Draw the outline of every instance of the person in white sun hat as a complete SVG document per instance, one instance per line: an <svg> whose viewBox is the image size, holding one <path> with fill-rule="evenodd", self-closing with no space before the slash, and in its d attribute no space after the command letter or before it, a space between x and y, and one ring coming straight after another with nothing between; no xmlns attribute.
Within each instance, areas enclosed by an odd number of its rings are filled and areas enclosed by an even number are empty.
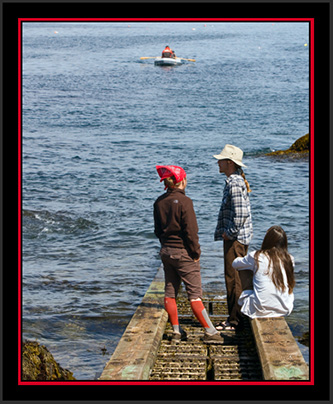
<svg viewBox="0 0 333 404"><path fill-rule="evenodd" d="M214 236L215 241L223 240L224 248L224 273L227 292L227 301L229 316L227 320L216 325L216 330L234 330L243 328L243 316L240 311L238 301L243 289L252 289L252 284L253 272L244 270L240 273L232 267L233 260L238 257L244 257L247 253L249 244L253 236L251 209L250 205L249 192L251 192L249 184L241 167L247 167L242 163L243 155L243 151L239 148L228 143L223 149L220 154L212 156L218 160L219 172L224 173L227 177L223 193L222 202L218 217L218 221Z"/></svg>

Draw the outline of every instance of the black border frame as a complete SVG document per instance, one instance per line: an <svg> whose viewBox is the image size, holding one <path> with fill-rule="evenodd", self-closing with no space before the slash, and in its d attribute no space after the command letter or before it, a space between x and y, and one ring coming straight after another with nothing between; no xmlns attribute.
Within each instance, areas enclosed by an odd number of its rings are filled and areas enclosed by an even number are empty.
<svg viewBox="0 0 333 404"><path fill-rule="evenodd" d="M323 175L329 178L330 144L330 96L329 92L330 74L330 49L329 26L331 18L330 1L320 3L288 2L239 2L227 3L220 1L208 3L185 2L177 4L177 14L171 1L163 3L110 2L93 3L37 2L33 3L8 1L2 3L2 73L3 87L2 110L3 114L2 149L2 181L4 192L1 199L2 203L3 232L2 245L3 249L2 284L2 349L3 357L1 373L3 389L2 398L6 400L23 400L45 401L73 397L80 402L91 399L95 401L108 400L158 401L164 398L171 398L198 401L205 397L205 401L218 400L264 401L289 399L311 401L330 400L330 363L327 359L330 353L329 327L330 313L329 271L325 270L328 265L326 255L330 250L330 240L328 226L323 230L327 221L330 205L329 184L319 185L319 180ZM18 323L15 319L15 308L18 309L17 269L18 261L17 245L19 224L17 214L20 209L18 202L19 180L12 185L14 176L19 179L19 160L16 153L19 147L15 133L20 122L17 107L18 94L17 67L18 45L18 18L104 18L108 16L115 18L153 18L161 14L161 5L169 10L171 15L182 14L185 6L187 18L199 18L204 14L211 19L223 13L223 18L303 18L314 18L315 33L314 42L315 55L314 66L315 85L314 90L314 151L313 155L315 164L313 201L315 209L314 238L315 263L314 282L316 299L314 308L316 321L314 330L316 354L314 360L314 385L283 385L279 384L255 385L183 385L71 385L65 382L61 385L18 385L18 354L15 348L15 339L18 334ZM325 257L324 265L318 263L321 257Z"/></svg>

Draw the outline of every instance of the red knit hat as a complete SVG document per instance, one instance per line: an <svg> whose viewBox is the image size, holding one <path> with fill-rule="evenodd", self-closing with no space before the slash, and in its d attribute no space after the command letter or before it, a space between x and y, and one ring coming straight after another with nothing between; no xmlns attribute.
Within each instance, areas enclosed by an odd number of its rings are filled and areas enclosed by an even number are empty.
<svg viewBox="0 0 333 404"><path fill-rule="evenodd" d="M158 173L160 177L160 182L169 177L174 176L176 180L176 184L180 182L186 177L186 173L184 169L178 166L170 165L164 166L166 165L157 165L156 168Z"/></svg>

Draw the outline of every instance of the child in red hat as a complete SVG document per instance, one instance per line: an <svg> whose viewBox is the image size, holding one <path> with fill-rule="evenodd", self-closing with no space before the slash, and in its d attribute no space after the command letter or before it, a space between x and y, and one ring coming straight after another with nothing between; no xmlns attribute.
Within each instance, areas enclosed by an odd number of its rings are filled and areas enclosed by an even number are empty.
<svg viewBox="0 0 333 404"><path fill-rule="evenodd" d="M202 293L200 267L199 261L201 252L198 235L198 226L192 200L184 194L187 183L186 173L182 167L172 165L166 166L158 165L156 169L160 177L160 181L164 181L166 192L157 199L154 204L154 211L155 233L161 244L160 254L163 264L165 275L165 293L164 304L173 328L172 342L178 342L187 337L179 324L176 300L181 281L184 282L193 313L205 329L204 342L209 343L222 343L223 339L213 325L202 302Z"/></svg>

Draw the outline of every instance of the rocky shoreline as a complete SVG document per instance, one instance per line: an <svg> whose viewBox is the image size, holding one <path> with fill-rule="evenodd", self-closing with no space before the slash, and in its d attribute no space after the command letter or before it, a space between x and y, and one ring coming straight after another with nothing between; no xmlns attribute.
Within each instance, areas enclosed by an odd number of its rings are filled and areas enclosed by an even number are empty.
<svg viewBox="0 0 333 404"><path fill-rule="evenodd" d="M280 150L271 152L266 154L266 156L270 156L282 158L299 159L305 159L309 157L310 142L309 135L310 134L306 134L298 139L293 143L289 149L285 150Z"/></svg>
<svg viewBox="0 0 333 404"><path fill-rule="evenodd" d="M32 380L37 381L50 380L54 381L75 380L73 373L68 370L61 367L55 360L53 356L45 346L41 345L36 341L23 341L22 350L22 381L30 381Z"/></svg>

